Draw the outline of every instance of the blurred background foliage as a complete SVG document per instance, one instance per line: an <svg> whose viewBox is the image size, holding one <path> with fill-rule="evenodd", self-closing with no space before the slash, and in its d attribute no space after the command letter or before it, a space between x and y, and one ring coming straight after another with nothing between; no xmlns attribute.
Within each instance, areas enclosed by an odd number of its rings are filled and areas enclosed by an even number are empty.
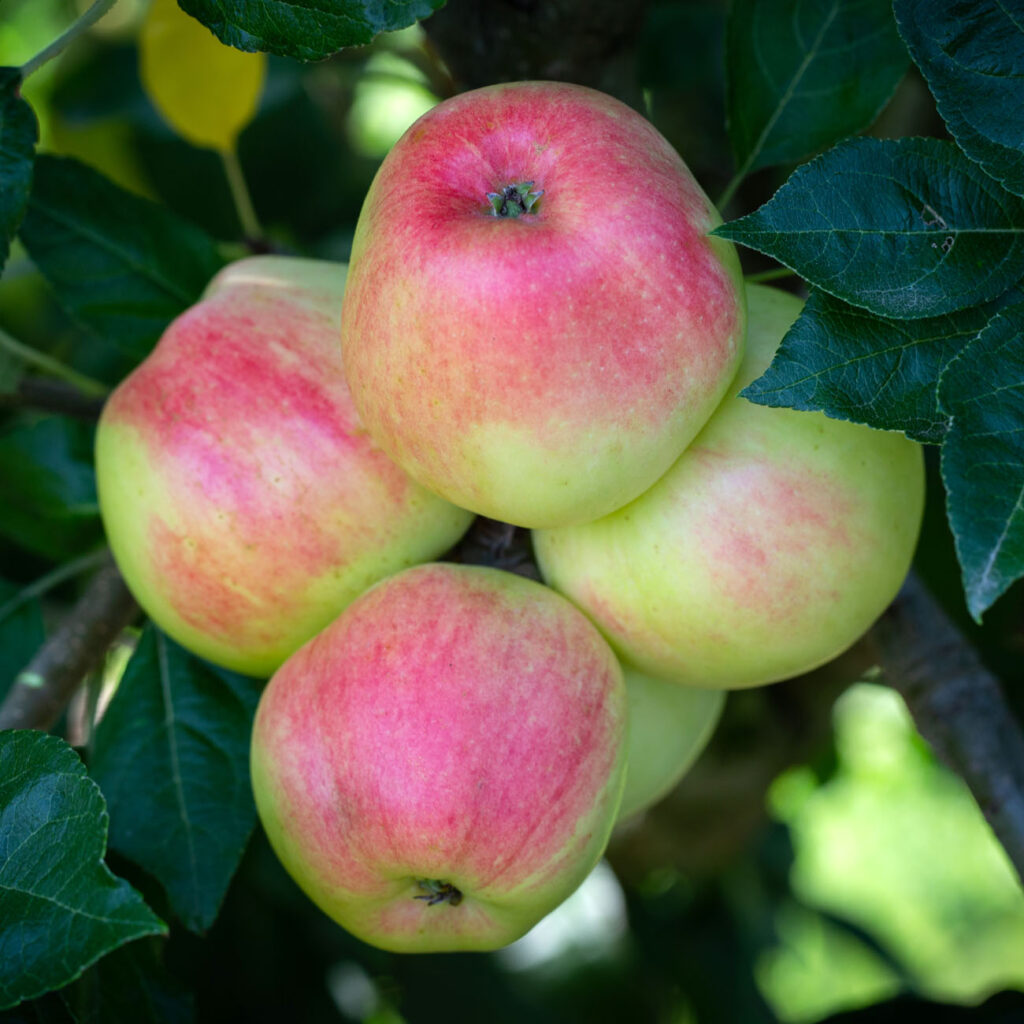
<svg viewBox="0 0 1024 1024"><path fill-rule="evenodd" d="M167 1020L188 1020L186 990L194 987L197 1019L204 1021L512 1022L645 1021L684 1024L890 1020L917 1009L929 1020L1023 1021L1024 893L964 786L933 759L894 692L843 676L842 663L811 678L730 697L718 735L700 762L670 799L616 837L606 863L568 903L521 942L493 956L397 957L370 949L343 933L308 903L278 865L260 834L254 838L216 924L205 938L175 933L163 955L167 976L153 998ZM414 27L311 66L271 56L257 115L240 137L239 155L268 248L331 259L346 260L359 207L378 162L409 123L455 87L422 30ZM222 240L225 259L244 254L241 229L219 156L182 140L156 111L141 84L136 40L145 0L121 0L86 40L30 78L25 91L40 119L42 151L77 156L126 188L164 204ZM33 581L67 558L88 557L101 539L91 470L91 420L20 413L0 424L0 556L7 589ZM723 2L649 3L629 71L637 103L686 159L710 196L718 196L732 175L722 77ZM917 568L1006 683L1019 713L1024 707L1018 673L1024 646L1024 607L1018 586L977 626L967 617L940 497L929 505ZM116 354L89 343L53 302L40 275L17 243L0 285L0 329L100 380L115 384L124 369ZM18 64L42 48L88 6L87 0L0 0L0 64ZM943 133L926 88L910 73L872 131L883 136ZM10 678L38 644L43 624L20 615L3 621L0 652ZM752 174L729 207L735 215L760 205L787 177L785 166ZM74 998L95 1001L90 1020L132 1020L132 1010L86 983ZM112 856L112 868L136 884L159 913L164 896L137 868ZM120 952L104 961L105 992L116 991L117 971L132 969ZM49 595L50 610L74 592L67 583ZM749 273L765 268L756 253L742 252ZM61 1021L61 996L43 1000Z"/></svg>

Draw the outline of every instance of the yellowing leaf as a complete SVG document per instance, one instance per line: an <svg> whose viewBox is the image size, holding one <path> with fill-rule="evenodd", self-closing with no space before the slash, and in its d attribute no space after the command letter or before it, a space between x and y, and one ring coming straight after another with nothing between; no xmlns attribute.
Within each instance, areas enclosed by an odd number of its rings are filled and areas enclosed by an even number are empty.
<svg viewBox="0 0 1024 1024"><path fill-rule="evenodd" d="M265 76L266 54L246 53L221 44L210 31L179 8L175 0L153 0L140 32L141 75L145 90L163 116L180 135L195 145L225 152L234 148L238 135L255 113Z"/></svg>

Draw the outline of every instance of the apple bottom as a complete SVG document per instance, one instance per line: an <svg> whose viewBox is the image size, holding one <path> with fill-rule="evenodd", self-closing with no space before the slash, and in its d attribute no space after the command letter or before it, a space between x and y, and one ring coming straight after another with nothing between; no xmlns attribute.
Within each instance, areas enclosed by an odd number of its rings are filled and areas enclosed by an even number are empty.
<svg viewBox="0 0 1024 1024"><path fill-rule="evenodd" d="M259 744L254 744L251 771L259 816L276 855L297 884L318 907L349 932L373 946L395 952L426 952L498 949L516 940L572 893L595 866L605 846L614 818L607 814L617 807L624 777L621 767L612 789L597 799L594 810L607 807L600 829L575 832L560 852L530 875L508 884L519 868L514 848L502 847L484 878L444 868L458 859L459 848L477 839L469 830L454 845L424 834L425 845L434 847L437 853L419 863L389 863L382 850L387 841L376 836L354 850L331 844L330 836L311 844L308 837L318 824L301 810L264 763ZM517 841L528 845L536 826L527 825ZM320 780L313 780L310 791L321 790ZM338 881L343 878L351 881L349 887ZM546 814L538 814L542 828Z"/></svg>
<svg viewBox="0 0 1024 1024"><path fill-rule="evenodd" d="M496 570L452 565L428 565L406 570L373 587L280 668L263 693L252 732L252 782L261 821L280 860L314 902L346 929L380 948L407 952L497 948L519 937L574 890L601 857L614 821L625 777L627 704L621 668L594 626L566 600L538 583Z"/></svg>
<svg viewBox="0 0 1024 1024"><path fill-rule="evenodd" d="M456 873L444 878L433 877L430 866L419 872L413 867L380 870L356 892L333 883L294 848L283 828L275 824L276 808L257 798L259 813L276 855L305 894L336 923L366 943L391 952L485 951L498 949L517 940L578 887L597 863L604 839L593 856L563 878L557 894L537 879L527 879L515 888L501 891ZM257 794L265 788L257 780L261 767L253 761L253 781Z"/></svg>
<svg viewBox="0 0 1024 1024"><path fill-rule="evenodd" d="M627 772L625 787L616 823L628 820L661 800L678 784L707 745L717 725L725 703L725 691L680 686L670 681L647 675L626 667L624 672L629 711Z"/></svg>

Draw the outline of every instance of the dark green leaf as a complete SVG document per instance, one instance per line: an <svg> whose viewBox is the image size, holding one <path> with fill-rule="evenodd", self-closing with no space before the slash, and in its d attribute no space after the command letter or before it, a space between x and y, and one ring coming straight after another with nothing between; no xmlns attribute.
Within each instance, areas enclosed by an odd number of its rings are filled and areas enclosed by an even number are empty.
<svg viewBox="0 0 1024 1024"><path fill-rule="evenodd" d="M92 461L92 431L88 425L53 415L29 424L17 425L0 435L0 533L40 554L57 559L76 552L99 536L99 515Z"/></svg>
<svg viewBox="0 0 1024 1024"><path fill-rule="evenodd" d="M132 939L165 931L164 926L129 885L112 874L103 862L108 821L102 795L73 750L62 739L33 731L0 732L0 1006L8 1006L67 984L101 956Z"/></svg>
<svg viewBox="0 0 1024 1024"><path fill-rule="evenodd" d="M265 51L303 60L319 60L345 47L367 44L378 33L407 27L443 6L444 0L269 0L256 4L248 0L178 0L181 8L209 27L224 42L244 51Z"/></svg>
<svg viewBox="0 0 1024 1024"><path fill-rule="evenodd" d="M9 246L23 218L31 184L34 154L38 136L38 127L33 110L20 96L21 74L17 68L0 68L0 271L2 271L9 253Z"/></svg>
<svg viewBox="0 0 1024 1024"><path fill-rule="evenodd" d="M28 207L20 235L32 258L55 291L59 303L80 324L109 341L138 361L151 350L170 320L196 301L222 263L215 244L205 233L164 208L121 189L94 170L74 160L40 155Z"/></svg>
<svg viewBox="0 0 1024 1024"><path fill-rule="evenodd" d="M192 997L164 968L161 955L165 939L148 937L127 944L106 955L73 982L59 990L0 1014L0 1024L191 1024L195 1020Z"/></svg>
<svg viewBox="0 0 1024 1024"><path fill-rule="evenodd" d="M768 371L741 393L745 397L761 405L819 411L880 429L901 431L923 443L941 443L949 420L939 407L937 394L940 374L947 363L978 335L1002 303L992 303L933 318L913 320L889 320L847 304L823 292L813 292L798 320L784 338Z"/></svg>
<svg viewBox="0 0 1024 1024"><path fill-rule="evenodd" d="M870 125L890 97L909 63L897 32L889 0L733 0L727 25L726 50L728 127L740 175L756 169L801 158Z"/></svg>
<svg viewBox="0 0 1024 1024"><path fill-rule="evenodd" d="M78 1024L74 1017L66 1007L58 993L49 993L40 998L22 1003L11 1009L0 1011L0 1024Z"/></svg>
<svg viewBox="0 0 1024 1024"><path fill-rule="evenodd" d="M72 1014L76 1024L190 1024L194 1017L191 995L164 969L161 956L163 939L145 939L128 944L104 957L72 985L57 994Z"/></svg>
<svg viewBox="0 0 1024 1024"><path fill-rule="evenodd" d="M901 34L930 87L938 107L951 132L964 151L1007 188L1024 196L1024 18L1021 10L998 0L952 0L938 5L932 0L896 0L894 7Z"/></svg>
<svg viewBox="0 0 1024 1024"><path fill-rule="evenodd" d="M211 925L256 819L247 768L251 724L262 683L215 668L186 652L150 625L145 632L97 732L91 769L107 798L111 817L111 846L150 872L164 887L176 913L189 928L199 931Z"/></svg>
<svg viewBox="0 0 1024 1024"><path fill-rule="evenodd" d="M41 605L36 598L20 602L16 601L21 588L5 580L0 580L0 700L2 700L13 680L28 663L45 638L45 633Z"/></svg>
<svg viewBox="0 0 1024 1024"><path fill-rule="evenodd" d="M1015 580L1024 575L1024 303L1018 303L999 312L973 343L948 365L940 380L939 401L952 420L942 454L942 473L948 495L948 512L957 547L970 612L977 620Z"/></svg>
<svg viewBox="0 0 1024 1024"><path fill-rule="evenodd" d="M24 362L6 350L0 350L0 394L10 394L14 393L23 374Z"/></svg>
<svg viewBox="0 0 1024 1024"><path fill-rule="evenodd" d="M1024 276L1024 200L1001 188L952 143L933 139L914 138L897 140L852 139L798 169L769 202L750 215L717 228L714 233L773 256L813 284L846 301L885 316L901 318L933 317L997 298Z"/></svg>

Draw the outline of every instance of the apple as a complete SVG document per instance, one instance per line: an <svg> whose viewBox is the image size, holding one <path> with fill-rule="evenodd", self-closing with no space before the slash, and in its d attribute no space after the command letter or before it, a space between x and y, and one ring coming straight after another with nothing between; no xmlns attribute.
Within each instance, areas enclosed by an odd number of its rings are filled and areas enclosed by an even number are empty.
<svg viewBox="0 0 1024 1024"><path fill-rule="evenodd" d="M746 354L733 391L664 478L632 504L591 524L534 532L534 549L545 580L587 612L625 662L647 673L692 686L734 688L764 684L805 672L833 658L859 638L892 600L908 571L920 526L925 491L921 447L900 434L880 431L814 413L758 406L735 394L766 370L780 341L802 308L799 299L778 290L752 285L748 290L749 327Z"/></svg>
<svg viewBox="0 0 1024 1024"><path fill-rule="evenodd" d="M628 746L626 782L617 817L617 823L632 818L662 799L678 784L708 743L720 718L726 697L722 690L679 686L674 683L641 673L627 667L624 672L628 711Z"/></svg>
<svg viewBox="0 0 1024 1024"><path fill-rule="evenodd" d="M495 949L518 938L573 891L597 862L606 844L620 799L625 763L626 699L619 664L595 628L568 602L541 584L496 569L438 564L408 569L374 586L280 668L262 695L254 725L250 763L258 812L271 843L288 872L323 911L360 939L385 949L402 952Z"/></svg>
<svg viewBox="0 0 1024 1024"><path fill-rule="evenodd" d="M150 356L116 389L103 409L96 441L96 469L102 517L115 558L135 598L159 626L187 648L216 663L244 673L265 677L371 584L404 567L434 558L449 548L468 527L472 516L419 487L376 447L358 421L343 375L337 337L346 266L325 261L265 256L234 262L212 281L200 302L173 321Z"/></svg>
<svg viewBox="0 0 1024 1024"><path fill-rule="evenodd" d="M377 443L420 483L462 507L519 526L554 526L595 519L639 496L665 472L715 408L738 368L744 333L744 304L738 259L732 246L707 234L721 219L676 152L641 115L601 92L563 83L521 82L474 90L444 102L416 121L387 155L366 197L356 229L342 323L345 369L359 414Z"/></svg>

